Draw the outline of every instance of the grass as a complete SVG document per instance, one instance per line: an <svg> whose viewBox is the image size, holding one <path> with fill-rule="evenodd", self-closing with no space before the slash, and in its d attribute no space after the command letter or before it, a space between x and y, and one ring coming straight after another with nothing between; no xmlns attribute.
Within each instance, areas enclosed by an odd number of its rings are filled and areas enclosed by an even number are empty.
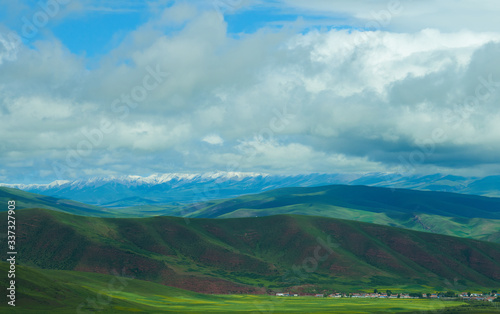
<svg viewBox="0 0 500 314"><path fill-rule="evenodd" d="M128 312L157 313L165 312L180 313L394 313L435 310L464 306L465 302L457 301L444 302L436 300L416 299L363 299L345 298L339 299L307 297L278 297L266 295L207 295L165 286L146 281L109 275L70 271L44 270L18 266L16 271L17 299L15 308L7 306L5 301L0 304L0 312L19 313L87 313L94 312L105 313ZM0 262L0 273L6 273L8 264ZM3 286L7 285L5 275L0 280Z"/></svg>
<svg viewBox="0 0 500 314"><path fill-rule="evenodd" d="M310 296L304 297L282 298L273 296L261 295L218 295L202 300L198 298L178 298L156 295L154 298L137 300L139 303L151 306L157 306L158 310L169 312L186 313L395 313L421 311L442 310L446 308L455 307L465 305L465 303L459 301L451 302L447 302L427 300L416 300L350 299L314 298ZM122 296L130 300L135 300L134 295L124 293Z"/></svg>

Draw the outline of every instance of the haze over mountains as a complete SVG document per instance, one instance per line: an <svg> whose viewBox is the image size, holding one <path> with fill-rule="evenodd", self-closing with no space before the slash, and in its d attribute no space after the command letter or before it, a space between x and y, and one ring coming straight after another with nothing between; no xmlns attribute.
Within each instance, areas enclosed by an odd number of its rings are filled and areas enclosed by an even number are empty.
<svg viewBox="0 0 500 314"><path fill-rule="evenodd" d="M128 207L103 207L31 193L12 188L0 187L0 200L6 203L8 200L15 199L17 208L42 208L89 217L132 218L159 216L173 216L191 218L234 218L267 216L288 214L339 218L454 236L464 237L500 243L500 198L453 193L363 186L330 185L328 186L282 188L255 194L246 195L235 198L207 201L189 204L173 205L140 205Z"/></svg>
<svg viewBox="0 0 500 314"><path fill-rule="evenodd" d="M261 173L227 172L215 172L202 174L181 174L173 173L152 175L147 177L134 176L112 177L98 177L86 180L66 181L55 181L49 184L0 184L2 186L17 188L25 191L107 207L124 207L142 205L175 204L193 203L216 199L220 199L261 192L284 187L307 187L336 184L359 185L452 192L488 196L500 196L500 176L476 177L464 177L441 174L405 176L391 173L340 174L273 175Z"/></svg>

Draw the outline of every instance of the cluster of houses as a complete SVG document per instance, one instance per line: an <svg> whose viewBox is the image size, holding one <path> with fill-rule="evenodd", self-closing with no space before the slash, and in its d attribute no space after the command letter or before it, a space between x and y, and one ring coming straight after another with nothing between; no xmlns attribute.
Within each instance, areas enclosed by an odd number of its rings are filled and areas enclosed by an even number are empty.
<svg viewBox="0 0 500 314"><path fill-rule="evenodd" d="M393 294L389 295L382 293L354 293L350 294L342 293L333 293L329 295L326 297L339 298L343 297L346 298L350 297L355 298L405 298L409 299L412 298L419 298L415 296L411 296L408 294ZM276 293L276 296L286 296L284 297L292 296L297 297L300 295L295 293L296 294L289 293L285 292L287 293ZM325 295L323 294L304 294L301 296L306 296L325 297Z"/></svg>
<svg viewBox="0 0 500 314"><path fill-rule="evenodd" d="M406 299L431 298L431 299L444 298L451 299L439 294L422 294L422 295L414 293L409 294L407 293L396 294L376 293L334 293L327 295L327 297L336 298L380 298L397 299L395 298ZM458 297L465 300L492 301L500 297L500 293L490 294L484 294L468 293L464 292L459 294ZM298 297L300 294L294 293L284 292L286 293L276 293L276 296L289 297ZM325 297L325 294L303 294L300 296L306 296Z"/></svg>
<svg viewBox="0 0 500 314"><path fill-rule="evenodd" d="M286 297L290 296L297 297L299 296L299 294L283 293L276 293L276 296L288 296Z"/></svg>
<svg viewBox="0 0 500 314"><path fill-rule="evenodd" d="M349 296L353 298L408 298L406 299L414 298L418 298L415 296L411 296L408 294L396 294L376 293L353 293L349 295L338 293L333 293L335 294L330 294L329 297L339 298L340 297L349 297Z"/></svg>
<svg viewBox="0 0 500 314"><path fill-rule="evenodd" d="M485 301L489 301L491 302L497 298L499 298L500 297L500 293L492 294L482 294L470 293L466 293L464 292L459 295L460 298L466 300L472 300Z"/></svg>

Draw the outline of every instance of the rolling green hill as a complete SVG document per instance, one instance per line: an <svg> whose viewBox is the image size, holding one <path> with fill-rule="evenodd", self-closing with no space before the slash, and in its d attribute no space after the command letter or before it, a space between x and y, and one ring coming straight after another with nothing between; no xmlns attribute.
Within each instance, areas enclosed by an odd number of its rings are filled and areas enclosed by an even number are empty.
<svg viewBox="0 0 500 314"><path fill-rule="evenodd" d="M108 274L113 269L122 270L135 278L194 291L210 293L264 293L269 289L280 289L294 286L299 290L320 288L354 290L385 287L411 289L433 288L448 291L450 284L465 288L500 286L500 244L446 236L359 222L310 216L274 216L255 218L223 219L191 219L164 217L129 219L85 217L40 209L24 209L16 212L18 262L23 265L48 269L71 270ZM4 211L0 228L6 228ZM5 246L5 239L1 239L0 245Z"/></svg>
<svg viewBox="0 0 500 314"><path fill-rule="evenodd" d="M37 269L24 266L17 266L16 273L16 307L8 306L5 301L0 304L0 312L17 313L79 313L100 312L115 313L120 311L141 312L152 312L168 310L172 305L175 309L176 302L183 299L187 303L193 303L205 301L215 303L219 298L144 281L134 279L117 272L113 275L98 274L85 272ZM0 272L6 274L9 268L7 263L0 261ZM1 276L0 280L2 287L10 287L6 276Z"/></svg>
<svg viewBox="0 0 500 314"><path fill-rule="evenodd" d="M192 206L193 211L190 216L211 218L226 217L230 214L241 209L268 210L268 214L272 214L273 209L277 208L302 204L322 206L328 205L341 207L395 215L402 213L415 212L452 217L500 219L500 198L494 198L444 192L438 192L383 188L363 186L331 185L318 187L304 187L278 189L254 195L249 195L227 200L208 202L203 206ZM183 210L188 211L189 207ZM308 208L304 208L304 213Z"/></svg>
<svg viewBox="0 0 500 314"><path fill-rule="evenodd" d="M354 220L411 229L455 236L466 237L495 242L500 242L500 198L494 198L443 192L434 192L359 186L332 185L319 187L305 188L284 188L253 195L249 195L227 200L213 201L187 206L178 211L176 215L183 215L189 217L220 218L255 217L284 214L310 215Z"/></svg>

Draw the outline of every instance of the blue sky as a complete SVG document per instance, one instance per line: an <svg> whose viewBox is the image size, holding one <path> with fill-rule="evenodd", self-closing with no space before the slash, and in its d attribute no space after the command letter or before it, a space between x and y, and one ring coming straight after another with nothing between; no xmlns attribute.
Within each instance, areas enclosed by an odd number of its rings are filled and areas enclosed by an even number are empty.
<svg viewBox="0 0 500 314"><path fill-rule="evenodd" d="M170 172L192 173L218 171L240 171L273 173L352 172L446 173L479 176L500 173L500 114L498 105L500 81L500 25L496 22L500 7L493 1L383 1L293 0L271 1L245 0L183 1L103 1L82 0L0 1L0 78L0 183L44 183L59 179L72 179L113 175L145 175Z"/></svg>
<svg viewBox="0 0 500 314"><path fill-rule="evenodd" d="M139 25L145 22L145 17L139 12L125 12L117 14L101 12L92 13L88 15L78 16L73 19L67 20L59 24L54 26L52 30L55 37L61 40L66 47L73 53L78 54L85 54L89 57L106 54L125 37L127 33L133 30Z"/></svg>
<svg viewBox="0 0 500 314"><path fill-rule="evenodd" d="M45 39L49 37L54 37L61 41L72 53L82 55L91 58L104 55L120 44L127 34L144 24L154 16L153 10L164 9L177 5L175 1L169 1L162 3L157 3L153 8L145 2L139 1L111 1L103 2L81 1L77 7L64 14L64 18L56 17L48 21L36 36L24 39L27 44L35 40ZM349 16L341 11L337 14L324 14L314 11L307 12L284 6L272 1L261 3L241 0L215 0L204 3L199 8L218 12L227 24L227 33L233 36L240 36L244 34L254 33L263 28L274 28L279 29L291 23L301 24L302 31L326 28L349 29L357 27L348 24ZM33 5L33 1L20 1L16 4L8 4L19 18L12 18L8 9L0 13L0 17L6 26L20 34L27 24L32 24L36 14L42 10L42 5ZM174 32L179 29L175 27L164 29L165 35ZM66 5L58 4L58 8L63 11ZM70 2L67 7L70 7L78 2ZM50 1L41 2L50 3Z"/></svg>

